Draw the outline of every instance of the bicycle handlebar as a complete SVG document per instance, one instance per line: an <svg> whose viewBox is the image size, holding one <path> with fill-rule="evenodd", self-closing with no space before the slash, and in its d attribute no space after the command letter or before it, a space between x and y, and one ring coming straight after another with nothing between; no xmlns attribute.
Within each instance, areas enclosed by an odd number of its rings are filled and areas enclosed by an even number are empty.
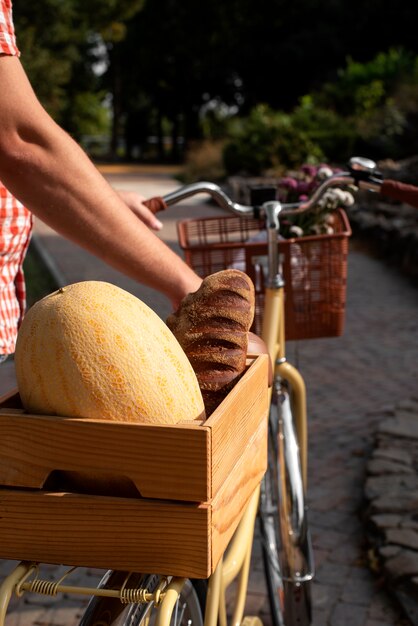
<svg viewBox="0 0 418 626"><path fill-rule="evenodd" d="M360 189L376 192L391 199L407 203L418 209L418 187L389 179L383 180L373 161L360 157L353 157L349 162L348 171L337 173L324 180L307 201L296 203L282 203L273 200L274 209L277 214L296 214L313 210L328 190L333 188L354 186ZM145 201L144 204L154 213L165 209L169 206L200 193L204 193L212 197L220 207L239 215L254 215L255 207L236 203L216 184L209 182L199 182L184 186L162 197L155 197Z"/></svg>
<svg viewBox="0 0 418 626"><path fill-rule="evenodd" d="M238 214L249 214L254 211L254 207L242 205L233 201L217 184L205 181L191 184L180 188L164 196L164 199L167 205L174 204L189 197L193 196L199 193L205 193L211 196L221 208L223 208Z"/></svg>
<svg viewBox="0 0 418 626"><path fill-rule="evenodd" d="M381 190L380 194L394 200L408 204L413 207L418 208L418 187L393 180L387 179L382 182Z"/></svg>
<svg viewBox="0 0 418 626"><path fill-rule="evenodd" d="M167 205L163 198L161 196L157 196L150 199L144 201L143 204L154 214L155 214L160 211L167 209Z"/></svg>

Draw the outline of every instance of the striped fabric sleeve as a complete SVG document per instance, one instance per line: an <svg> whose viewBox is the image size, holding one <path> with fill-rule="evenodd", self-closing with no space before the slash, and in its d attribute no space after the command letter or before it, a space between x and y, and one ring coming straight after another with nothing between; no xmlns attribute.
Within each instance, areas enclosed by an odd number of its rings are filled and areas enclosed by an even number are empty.
<svg viewBox="0 0 418 626"><path fill-rule="evenodd" d="M2 54L14 56L20 56L20 53L17 47L12 15L12 9L11 0L0 0L0 55Z"/></svg>
<svg viewBox="0 0 418 626"><path fill-rule="evenodd" d="M18 329L25 311L25 284L23 270L23 263L28 246L32 228L32 214L3 186L0 180L0 354L13 354Z"/></svg>

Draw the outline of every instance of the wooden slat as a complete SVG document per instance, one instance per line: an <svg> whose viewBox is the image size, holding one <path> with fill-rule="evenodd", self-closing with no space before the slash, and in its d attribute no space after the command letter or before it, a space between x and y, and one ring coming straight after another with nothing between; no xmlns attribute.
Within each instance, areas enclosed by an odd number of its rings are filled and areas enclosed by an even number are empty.
<svg viewBox="0 0 418 626"><path fill-rule="evenodd" d="M174 492L177 500L194 501L208 501L210 432L206 427L192 425L158 426L45 416L21 415L1 412L0 417L0 484L15 487L42 488L49 475L54 471L77 472L78 476L84 473L87 477L93 475L115 482L118 477L132 481L143 497L172 499Z"/></svg>
<svg viewBox="0 0 418 626"><path fill-rule="evenodd" d="M200 502L210 501L222 485L240 456L243 448L263 417L267 400L267 357L263 355L254 359L244 376L208 420L202 424L186 422L175 425L151 425L21 414L9 408L9 403L16 404L17 398L10 394L4 404L0 406L0 485L12 487L44 488L49 475L58 472L70 473L74 486L71 491L86 491L77 486L84 483L90 492L97 483L101 493L106 493L106 484L112 485L115 490L131 485L144 497ZM63 482L53 488L63 488Z"/></svg>
<svg viewBox="0 0 418 626"><path fill-rule="evenodd" d="M8 408L0 410L0 483L32 488L40 486L51 470L106 473L106 479L123 475L136 482L143 496L149 495L151 499L113 497L0 488L0 540L3 558L127 570L147 570L152 572L200 578L209 576L235 530L246 504L265 470L267 459L267 357L256 357L242 379L204 425L186 423L173 426L157 426L27 415ZM202 504L181 502L181 499L200 500Z"/></svg>
<svg viewBox="0 0 418 626"><path fill-rule="evenodd" d="M228 478L211 503L212 507L211 533L212 537L212 572L226 548L256 487L260 482L267 468L267 433L268 421L264 418L246 446L241 457L231 472Z"/></svg>
<svg viewBox="0 0 418 626"><path fill-rule="evenodd" d="M268 355L260 355L247 371L245 375L209 419L205 423L212 431L212 498L218 492L233 468L240 458L247 441L249 441L261 422L266 421L268 412Z"/></svg>
<svg viewBox="0 0 418 626"><path fill-rule="evenodd" d="M210 575L210 511L207 505L197 505L118 498L37 492L30 492L2 489L0 493L0 538L2 558L134 571L143 571L204 578Z"/></svg>
<svg viewBox="0 0 418 626"><path fill-rule="evenodd" d="M178 502L54 493L35 491L0 489L0 540L3 558L92 567L153 572L206 579L211 574L235 531L246 505L264 473L267 463L267 422L263 421L245 448L241 457L212 503L196 505Z"/></svg>

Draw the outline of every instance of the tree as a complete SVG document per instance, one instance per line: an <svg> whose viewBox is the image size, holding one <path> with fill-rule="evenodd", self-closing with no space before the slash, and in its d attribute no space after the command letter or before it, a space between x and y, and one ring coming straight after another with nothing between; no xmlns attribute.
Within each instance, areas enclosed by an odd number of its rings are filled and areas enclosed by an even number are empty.
<svg viewBox="0 0 418 626"><path fill-rule="evenodd" d="M103 90L111 94L113 111L112 150L116 155L117 137L126 134L129 152L133 155L133 144L144 142L144 137L153 133L158 139L160 157L164 156L163 135L172 133L173 158L180 134L188 142L202 135L201 115L203 110L212 111L215 104L246 115L258 104L262 103L289 113L305 94L318 91L323 83L335 81L349 57L361 64L369 62L379 52L401 46L407 51L418 52L418 42L414 31L417 13L416 0L404 0L401 9L388 0L272 0L207 0L203 6L193 0L44 0L30 3L16 0L15 11L19 43L23 51L23 59L37 92L50 112L74 135L80 132L80 121L91 109L99 111ZM107 70L102 77L97 74L97 61L104 59ZM376 97L373 87L369 95Z"/></svg>
<svg viewBox="0 0 418 626"><path fill-rule="evenodd" d="M122 72L119 43L124 40L126 33L126 22L143 8L144 0L75 0L78 13L84 22L88 24L90 39L93 40L98 35L106 48L108 65L108 79L107 83L112 97L112 125L110 149L112 157L117 156L117 140L121 129L122 105Z"/></svg>
<svg viewBox="0 0 418 626"><path fill-rule="evenodd" d="M67 97L65 88L71 80L73 64L79 61L79 51L78 46L85 35L80 29L72 1L64 2L57 0L41 0L35 3L18 2L14 4L14 18L18 44L22 54L22 62L40 100L51 115L60 123L62 113L65 107Z"/></svg>
<svg viewBox="0 0 418 626"><path fill-rule="evenodd" d="M125 61L121 64L123 100L128 117L141 109L141 103L146 105L150 119L154 118L155 134L161 139L163 118L169 121L173 138L172 144L175 149L177 144L176 137L180 133L188 139L197 138L200 134L199 113L207 93L211 97L219 92L225 98L226 69L221 60L223 49L218 40L218 3L210 0L205 5L203 20L200 5L192 0L183 0L180 4L174 0L158 0L147 3L144 9L128 25L127 37L119 46L121 58Z"/></svg>
<svg viewBox="0 0 418 626"><path fill-rule="evenodd" d="M114 45L126 35L125 22L143 7L143 0L41 0L35 2L16 2L14 6L14 18L18 40L24 66L40 100L55 120L79 139L84 126L92 127L96 118L98 128L103 127L103 112L99 106L103 96L101 81L96 69L97 62L107 55L106 62L112 66L114 78L111 90L113 96L114 126L118 124L119 103L117 79L118 75L117 60L112 58ZM90 113L96 109L96 116Z"/></svg>

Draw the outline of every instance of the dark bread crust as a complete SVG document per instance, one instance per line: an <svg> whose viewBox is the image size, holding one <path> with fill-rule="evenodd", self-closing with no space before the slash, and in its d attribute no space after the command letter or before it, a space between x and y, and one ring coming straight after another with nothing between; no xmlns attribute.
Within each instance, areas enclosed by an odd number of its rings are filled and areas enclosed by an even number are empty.
<svg viewBox="0 0 418 626"><path fill-rule="evenodd" d="M254 287L250 278L239 270L230 269L213 274L204 279L199 290L185 297L177 311L167 318L167 324L179 342L190 361L198 379L205 405L207 416L211 413L234 386L245 369L248 344L248 333L253 321L255 304Z"/></svg>

